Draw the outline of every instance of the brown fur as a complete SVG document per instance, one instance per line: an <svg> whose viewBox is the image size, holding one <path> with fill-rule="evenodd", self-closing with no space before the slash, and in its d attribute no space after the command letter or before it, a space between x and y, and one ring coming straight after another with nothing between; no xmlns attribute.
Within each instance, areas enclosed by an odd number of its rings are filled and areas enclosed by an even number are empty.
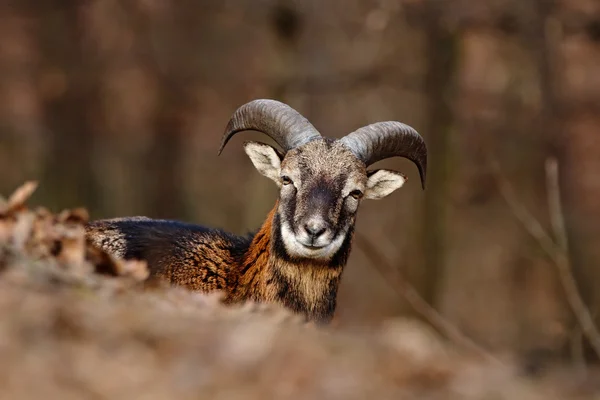
<svg viewBox="0 0 600 400"><path fill-rule="evenodd" d="M256 301L278 302L295 311L303 312L313 319L330 319L334 310L329 303L335 303L335 298L343 266L335 266L314 262L290 262L283 259L274 254L272 239L275 228L273 222L278 206L277 203L256 235L243 259L240 268L234 276L238 279L231 283L228 292L228 301L232 302L241 301L248 299Z"/></svg>
<svg viewBox="0 0 600 400"><path fill-rule="evenodd" d="M256 143L246 145L247 152L258 171L276 182L280 188L278 201L257 233L251 237L240 237L218 230L179 222L136 217L97 221L88 225L87 232L90 241L118 257L147 260L152 280L164 281L196 291L207 292L217 290L225 291L227 303L243 302L247 300L278 303L317 322L329 322L334 314L338 287L350 250L357 210L369 179L366 167L345 145L332 139L320 138L288 151L286 155L281 155L268 145Z"/></svg>
<svg viewBox="0 0 600 400"><path fill-rule="evenodd" d="M151 272L150 280L164 281L196 291L205 292L224 290L228 304L247 300L278 303L315 321L326 322L332 318L335 310L337 291L344 266L349 254L358 200L349 199L348 193L355 189L365 190L367 175L365 167L345 145L330 139L319 139L289 151L281 163L281 173L291 176L295 184L281 189L278 200L258 232L251 237L239 237L222 231L174 221L154 220L144 217L122 218L97 221L89 224L87 230L89 240L117 257L147 260ZM303 231L306 220L317 217L325 223L332 241L336 240L336 248L324 257L307 257L303 254L298 255L297 243L289 236Z"/></svg>
<svg viewBox="0 0 600 400"><path fill-rule="evenodd" d="M251 239L235 236L219 231L173 221L155 220L143 217L113 219L96 221L86 225L88 241L119 257L147 260L151 274L150 279L158 279L196 291L207 292L218 290L225 291L227 303L236 303L248 300L278 303L317 322L329 322L334 315L337 290L349 248L349 242L337 262L327 264L306 261L292 262L280 256L274 238L279 228L275 222L278 207L277 203L259 230Z"/></svg>

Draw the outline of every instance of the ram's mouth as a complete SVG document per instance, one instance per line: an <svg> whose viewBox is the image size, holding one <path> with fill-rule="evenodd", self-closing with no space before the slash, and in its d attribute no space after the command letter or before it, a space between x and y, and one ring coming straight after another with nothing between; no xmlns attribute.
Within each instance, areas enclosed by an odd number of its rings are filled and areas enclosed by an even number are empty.
<svg viewBox="0 0 600 400"><path fill-rule="evenodd" d="M317 245L311 244L313 245L309 245L302 243L301 244L302 246L309 250L313 250L314 251L322 249L328 246L328 244L322 245Z"/></svg>
<svg viewBox="0 0 600 400"><path fill-rule="evenodd" d="M295 238L296 242L304 248L308 250L314 251L323 249L330 245L330 240L325 243L322 241L319 242L318 240L313 241L312 243L304 238L297 236Z"/></svg>

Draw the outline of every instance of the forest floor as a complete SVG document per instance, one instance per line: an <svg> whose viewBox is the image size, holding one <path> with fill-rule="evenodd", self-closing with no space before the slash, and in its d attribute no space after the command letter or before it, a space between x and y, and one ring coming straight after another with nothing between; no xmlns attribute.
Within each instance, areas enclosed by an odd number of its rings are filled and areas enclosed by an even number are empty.
<svg viewBox="0 0 600 400"><path fill-rule="evenodd" d="M69 210L54 214L42 208L31 210L25 204L36 185L28 182L0 205L0 399L7 399L191 399L525 399L600 399L600 380L563 367L536 377L529 377L509 361L485 361L457 350L424 325L408 319L393 319L367 332L309 326L279 307L251 304L233 307L221 305L219 294L206 295L175 288L160 287L149 290L143 286L147 271L144 263L115 260L84 242L83 226L88 216L84 209Z"/></svg>

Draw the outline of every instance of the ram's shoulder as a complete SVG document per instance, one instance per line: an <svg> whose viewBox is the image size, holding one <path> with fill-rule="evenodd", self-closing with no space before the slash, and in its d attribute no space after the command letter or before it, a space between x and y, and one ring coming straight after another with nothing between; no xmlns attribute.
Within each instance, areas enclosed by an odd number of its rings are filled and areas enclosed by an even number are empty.
<svg viewBox="0 0 600 400"><path fill-rule="evenodd" d="M207 246L225 248L245 246L246 240L223 231L199 225L173 220L153 219L143 216L95 220L90 222L86 226L86 236L88 240L98 247L118 257L126 258L135 257L134 253L145 252L151 249L161 249L175 251L179 249Z"/></svg>

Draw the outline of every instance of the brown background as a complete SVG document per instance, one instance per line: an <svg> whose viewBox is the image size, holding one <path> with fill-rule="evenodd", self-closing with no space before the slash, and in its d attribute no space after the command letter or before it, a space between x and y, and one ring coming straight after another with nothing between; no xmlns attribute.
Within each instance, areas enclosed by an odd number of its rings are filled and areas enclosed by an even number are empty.
<svg viewBox="0 0 600 400"><path fill-rule="evenodd" d="M305 115L324 135L339 137L363 125L381 120L400 120L413 126L426 138L430 152L428 189L421 192L416 169L408 160L392 159L378 164L407 173L408 185L384 200L363 202L357 225L358 232L368 237L395 270L382 273L360 247L355 248L343 280L336 319L339 324L361 326L378 323L386 316L414 314L391 276L399 270L427 301L476 342L489 349L527 354L541 350L566 355L579 334L554 265L523 226L499 189L498 182L509 182L519 202L550 232L544 164L548 155L558 158L574 277L593 315L599 313L600 205L600 2L593 0L480 0L400 0L287 1L265 0L94 0L78 1L10 0L0 3L0 190L6 195L25 179L39 179L40 186L33 200L57 210L86 205L94 218L134 215L182 219L243 233L257 228L274 203L277 192L273 184L255 171L240 146L244 140L268 140L253 131L235 138L219 158L216 154L225 124L235 108L254 98L275 98L288 103ZM495 161L504 179L491 167Z"/></svg>

